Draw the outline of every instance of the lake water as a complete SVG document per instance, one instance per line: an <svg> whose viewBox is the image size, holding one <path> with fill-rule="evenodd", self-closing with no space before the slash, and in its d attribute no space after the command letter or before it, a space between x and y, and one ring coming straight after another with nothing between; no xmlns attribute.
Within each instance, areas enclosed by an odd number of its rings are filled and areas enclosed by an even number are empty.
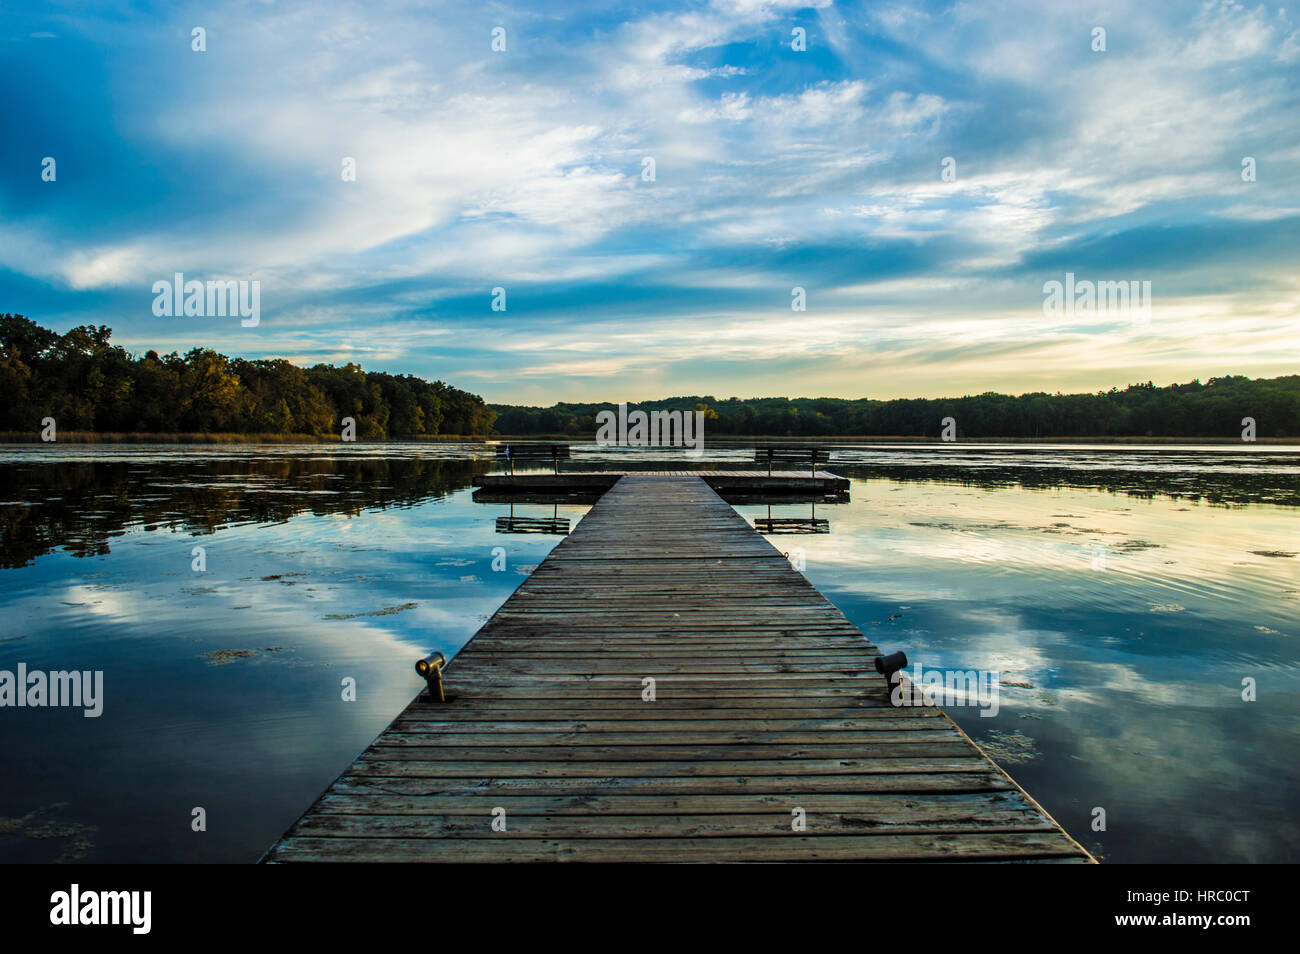
<svg viewBox="0 0 1300 954"><path fill-rule="evenodd" d="M103 670L103 712L97 719L71 708L0 708L0 861L254 861L420 689L413 661L433 648L452 656L560 538L494 532L494 519L510 506L472 502L469 481L494 467L483 445L389 445L0 447L0 670ZM1080 841L1106 862L1295 861L1300 857L1300 624L1300 449L909 445L846 445L831 468L851 478L850 502L816 507L830 534L772 536L776 546L803 559L809 579L883 650L902 649L925 668L992 671L1001 677L1000 709L995 718L958 705L950 714ZM571 468L683 468L688 461L574 445ZM517 515L581 518L585 504L517 504ZM737 467L751 452L741 446L710 448L697 466ZM772 506L773 516L808 516L809 504ZM746 517L767 516L767 505L737 504ZM205 810L207 831L191 830L194 808ZM356 701L343 701L341 682L355 679ZM1106 831L1091 829L1096 808L1105 809ZM1254 681L1256 701L1243 701L1243 680ZM505 569L492 569L496 547L504 547Z"/></svg>

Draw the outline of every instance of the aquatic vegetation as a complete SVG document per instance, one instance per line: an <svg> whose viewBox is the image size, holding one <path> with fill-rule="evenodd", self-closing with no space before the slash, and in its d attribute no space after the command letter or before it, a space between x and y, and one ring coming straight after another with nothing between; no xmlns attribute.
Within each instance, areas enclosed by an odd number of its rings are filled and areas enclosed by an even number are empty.
<svg viewBox="0 0 1300 954"><path fill-rule="evenodd" d="M988 731L985 738L977 740L981 748L998 763L1013 763L1029 761L1042 757L1032 739L1017 730L995 730Z"/></svg>
<svg viewBox="0 0 1300 954"><path fill-rule="evenodd" d="M419 603L413 602L408 602L403 604L388 607L372 611L346 614L328 614L324 618L330 620L345 620L366 617L393 615L416 607Z"/></svg>

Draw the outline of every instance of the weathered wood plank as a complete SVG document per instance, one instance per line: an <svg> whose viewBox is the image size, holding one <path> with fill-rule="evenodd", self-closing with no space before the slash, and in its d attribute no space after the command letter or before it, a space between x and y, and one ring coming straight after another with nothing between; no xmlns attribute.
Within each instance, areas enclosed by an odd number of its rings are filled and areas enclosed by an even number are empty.
<svg viewBox="0 0 1300 954"><path fill-rule="evenodd" d="M844 731L744 731L724 722L724 728L706 732L668 729L624 732L584 729L565 732L528 731L501 732L497 726L478 732L469 732L389 729L371 748L433 746L445 752L467 747L562 747L568 750L639 746L761 746L770 752L775 745L784 750L791 746L814 746L823 755L837 756L842 753L826 751L826 747L848 750L848 754L861 754L872 745L895 743L921 744L936 741L952 743L952 734L945 728L936 726L932 729L864 732Z"/></svg>
<svg viewBox="0 0 1300 954"><path fill-rule="evenodd" d="M783 837L792 833L792 810L803 809L806 831L826 835L882 836L913 833L1014 832L1052 831L1051 822L1031 808L984 814L963 811L930 817L915 813L887 820L857 812L810 812L795 799L780 813L757 814L659 815L591 815L569 816L553 813L529 814L506 812L507 833L519 838L675 838L761 836ZM294 837L392 838L409 837L413 823L410 814L333 814L317 812L299 822L292 831ZM493 830L491 808L485 804L477 816L463 814L447 815L432 812L420 815L419 828L440 837L471 838L498 838L501 833Z"/></svg>
<svg viewBox="0 0 1300 954"><path fill-rule="evenodd" d="M331 793L364 793L376 796L474 796L486 793L545 796L560 795L606 796L615 794L666 795L768 794L784 796L806 794L865 794L974 793L1016 790L1014 785L990 766L984 772L846 775L644 777L511 778L492 775L467 778L418 778L366 777L344 774L329 788Z"/></svg>
<svg viewBox="0 0 1300 954"><path fill-rule="evenodd" d="M928 721L915 718L835 719L818 711L809 718L797 719L765 718L761 711L746 720L741 714L730 718L672 718L683 713L657 713L655 717L641 718L635 714L623 719L608 718L609 713L576 713L568 720L550 718L552 712L531 721L522 721L526 714L515 710L500 710L496 716L487 713L489 721L440 718L432 712L427 720L404 718L394 722L376 745L398 735L440 734L466 736L517 735L531 737L541 734L557 736L591 738L636 737L641 739L664 733L716 736L720 733L730 739L773 734L815 734L829 738L870 740L883 733L914 732L951 732L945 722L937 716ZM555 744L563 744L564 739L555 738Z"/></svg>
<svg viewBox="0 0 1300 954"><path fill-rule="evenodd" d="M287 837L274 850L278 861L346 861L367 862L428 861L433 850L446 860L476 863L580 861L615 862L731 862L739 859L762 862L822 861L924 862L989 861L1015 861L1043 858L1089 859L1057 832L979 832L862 836L792 834L762 838L658 838L590 839L512 838L507 830L493 839L421 837L413 832L403 838Z"/></svg>
<svg viewBox="0 0 1300 954"><path fill-rule="evenodd" d="M860 814L874 824L887 825L922 819L952 820L964 817L990 818L1032 810L1019 792L1013 790L984 793L850 794L747 795L731 794L635 794L552 796L524 796L489 790L478 794L430 795L398 795L387 792L374 792L353 784L348 792L328 792L317 804L315 814L350 814L467 815L478 818L490 813L492 807L503 807L511 815L576 816L603 815L692 815L779 814L784 818L796 802L809 813Z"/></svg>
<svg viewBox="0 0 1300 954"><path fill-rule="evenodd" d="M578 778L640 778L717 776L731 778L758 776L892 774L947 772L982 772L988 768L977 752L967 749L967 755L942 758L755 760L746 761L727 759L690 761L673 759L650 762L586 761L461 761L411 760L391 757L398 750L385 750L383 758L360 757L347 771L359 776L428 778L491 775L496 777L535 778L561 777Z"/></svg>

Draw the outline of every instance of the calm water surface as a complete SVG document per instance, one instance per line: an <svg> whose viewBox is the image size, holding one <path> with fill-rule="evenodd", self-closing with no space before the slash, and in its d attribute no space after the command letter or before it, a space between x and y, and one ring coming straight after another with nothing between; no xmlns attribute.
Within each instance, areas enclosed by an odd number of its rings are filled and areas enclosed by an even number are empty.
<svg viewBox="0 0 1300 954"><path fill-rule="evenodd" d="M421 688L411 663L429 649L454 654L559 538L494 533L494 518L510 507L471 501L470 479L492 468L490 450L479 445L0 448L0 670L104 670L105 708L97 720L70 709L0 709L0 861L253 861ZM913 446L845 448L833 469L852 477L851 503L816 506L832 533L770 537L782 551L802 550L808 577L884 650L899 648L927 668L996 671L1003 685L996 718L957 705L949 713L1076 837L1107 861L1296 861L1300 854L1300 688L1295 642L1300 636L1300 454L1282 449ZM656 467L655 455L575 447L572 467ZM517 504L517 515L582 517L585 504ZM710 449L700 466L734 467L751 455L742 447ZM809 504L773 505L772 515L807 516ZM193 808L206 809L207 832L191 831ZM1257 683L1258 701L1242 701L1243 678ZM342 700L343 678L356 679L356 702ZM767 505L737 504L747 518L768 514ZM1096 807L1106 809L1107 831L1090 828ZM206 571L192 570L196 545L204 548ZM492 569L495 547L505 548L505 570Z"/></svg>

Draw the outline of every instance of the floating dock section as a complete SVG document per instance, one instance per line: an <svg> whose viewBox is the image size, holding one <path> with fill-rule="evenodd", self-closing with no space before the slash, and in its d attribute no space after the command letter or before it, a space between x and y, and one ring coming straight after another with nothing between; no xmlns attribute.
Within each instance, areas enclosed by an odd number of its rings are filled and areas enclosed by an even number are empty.
<svg viewBox="0 0 1300 954"><path fill-rule="evenodd" d="M828 472L806 469L802 471L777 471L770 474L762 470L666 471L641 472L599 471L552 473L486 474L473 478L473 485L489 492L494 496L513 493L526 494L604 493L612 488L623 476L648 477L694 477L703 480L706 485L724 496L733 495L841 494L849 491L849 479Z"/></svg>

